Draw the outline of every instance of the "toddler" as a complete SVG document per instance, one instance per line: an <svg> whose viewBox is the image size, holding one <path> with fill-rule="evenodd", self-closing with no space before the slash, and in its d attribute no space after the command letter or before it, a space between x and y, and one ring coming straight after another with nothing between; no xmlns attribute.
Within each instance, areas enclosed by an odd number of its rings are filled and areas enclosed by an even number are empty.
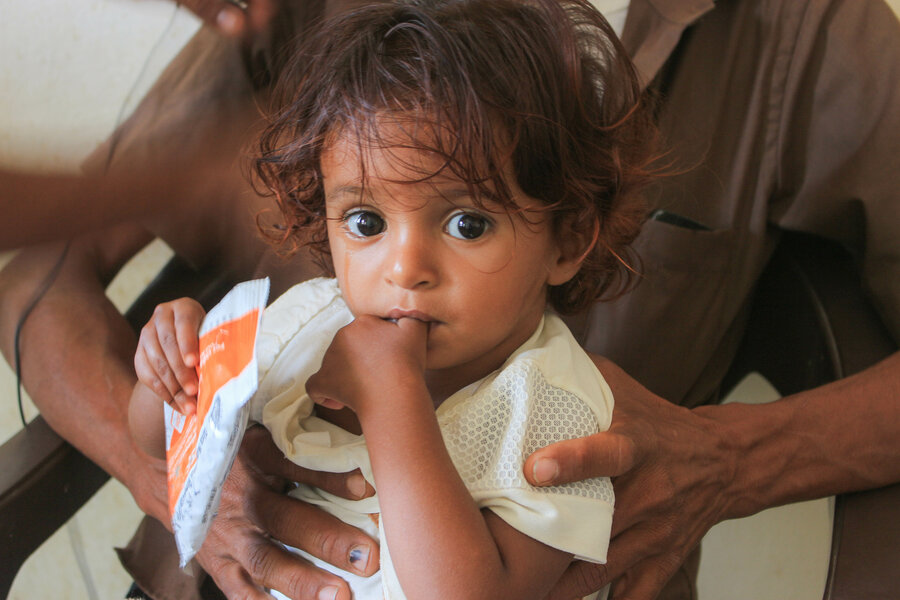
<svg viewBox="0 0 900 600"><path fill-rule="evenodd" d="M529 487L522 474L523 461L535 449L560 440L585 436L609 427L613 402L608 386L556 313L575 313L601 298L624 292L632 277L627 248L637 233L645 211L637 193L648 178L653 133L632 68L606 22L587 1L472 0L386 3L365 7L323 24L311 42L296 51L281 80L279 108L262 138L255 174L276 199L282 222L266 231L288 252L307 247L335 278L311 280L291 288L266 310L257 347L261 382L252 402L252 417L266 426L285 455L304 468L336 472L359 470L377 494L353 502L301 484L293 493L380 539L381 570L368 579L305 557L345 578L355 599L544 598L573 558L605 562L613 508L612 484L604 478L545 488ZM132 429L141 439L158 438L161 421L142 417L161 398L190 413L197 393L198 329L204 313L196 302L184 298L173 303L144 329L135 360L139 382L132 400Z"/></svg>

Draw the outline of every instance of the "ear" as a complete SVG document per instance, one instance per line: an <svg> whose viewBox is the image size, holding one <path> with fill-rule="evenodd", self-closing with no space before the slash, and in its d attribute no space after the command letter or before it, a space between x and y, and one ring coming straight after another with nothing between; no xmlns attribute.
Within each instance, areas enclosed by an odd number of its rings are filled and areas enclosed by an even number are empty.
<svg viewBox="0 0 900 600"><path fill-rule="evenodd" d="M569 281L577 274L586 258L597 244L599 235L599 220L595 219L590 233L583 231L575 233L574 228L564 226L556 234L556 245L558 252L555 258L555 262L550 267L548 275L548 285L553 286L561 285Z"/></svg>

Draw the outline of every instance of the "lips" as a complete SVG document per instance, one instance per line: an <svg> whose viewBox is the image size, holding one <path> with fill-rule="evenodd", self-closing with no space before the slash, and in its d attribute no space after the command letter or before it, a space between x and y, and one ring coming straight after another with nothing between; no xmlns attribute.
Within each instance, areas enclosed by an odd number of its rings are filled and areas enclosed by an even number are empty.
<svg viewBox="0 0 900 600"><path fill-rule="evenodd" d="M437 319L430 315L421 311L404 309L393 309L388 313L386 318L395 321L402 318L410 318L431 324L436 324L440 322Z"/></svg>

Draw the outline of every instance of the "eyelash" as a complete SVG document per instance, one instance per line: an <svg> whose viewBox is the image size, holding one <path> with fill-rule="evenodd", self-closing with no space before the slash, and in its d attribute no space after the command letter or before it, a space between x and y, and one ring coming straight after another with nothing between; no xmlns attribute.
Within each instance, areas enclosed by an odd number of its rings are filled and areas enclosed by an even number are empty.
<svg viewBox="0 0 900 600"><path fill-rule="evenodd" d="M455 239L459 239L467 241L473 241L479 239L489 232L493 226L492 220L477 212L473 211L460 210L451 214L449 218L446 221L443 230L449 235ZM462 218L463 217L474 217L480 220L484 227L477 237L471 238L458 237L449 232L450 225Z"/></svg>

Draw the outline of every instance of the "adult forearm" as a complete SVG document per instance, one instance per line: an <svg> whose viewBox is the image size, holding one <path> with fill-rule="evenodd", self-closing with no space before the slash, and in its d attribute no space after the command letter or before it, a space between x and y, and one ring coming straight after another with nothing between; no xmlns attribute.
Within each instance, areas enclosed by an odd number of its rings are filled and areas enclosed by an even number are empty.
<svg viewBox="0 0 900 600"><path fill-rule="evenodd" d="M749 515L768 507L850 491L877 487L900 480L900 382L900 352L865 371L822 387L763 405L732 405L698 408L697 412L719 424L733 442L734 477L727 491L729 498L726 516L731 518Z"/></svg>
<svg viewBox="0 0 900 600"><path fill-rule="evenodd" d="M134 336L124 319L105 297L101 265L87 248L75 243L53 284L42 297L22 329L20 343L22 373L25 386L51 427L109 473L129 487L142 509L159 518L165 518L164 463L150 460L138 450L132 441L127 428L127 401L134 383L131 361L135 343ZM0 340L4 354L11 365L14 360L13 340L15 329L25 308L60 255L61 245L23 250L0 275Z"/></svg>

